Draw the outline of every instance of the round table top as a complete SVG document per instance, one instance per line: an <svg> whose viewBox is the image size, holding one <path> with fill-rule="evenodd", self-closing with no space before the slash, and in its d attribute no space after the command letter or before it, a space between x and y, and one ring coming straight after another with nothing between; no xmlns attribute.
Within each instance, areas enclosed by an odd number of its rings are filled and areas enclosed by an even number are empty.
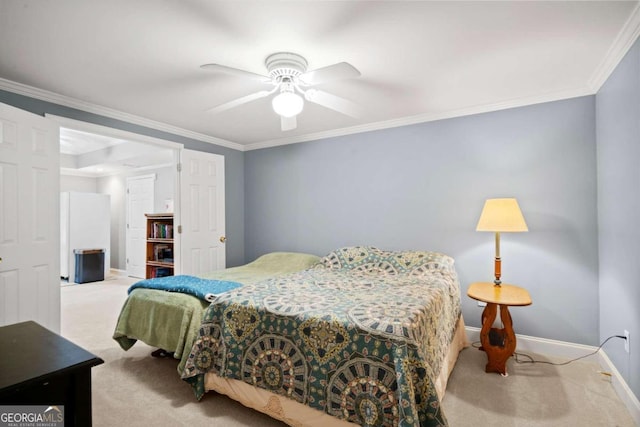
<svg viewBox="0 0 640 427"><path fill-rule="evenodd" d="M492 282L474 282L468 287L467 295L475 300L502 305L513 306L524 306L532 304L531 297L526 289L510 284L506 284L496 285Z"/></svg>

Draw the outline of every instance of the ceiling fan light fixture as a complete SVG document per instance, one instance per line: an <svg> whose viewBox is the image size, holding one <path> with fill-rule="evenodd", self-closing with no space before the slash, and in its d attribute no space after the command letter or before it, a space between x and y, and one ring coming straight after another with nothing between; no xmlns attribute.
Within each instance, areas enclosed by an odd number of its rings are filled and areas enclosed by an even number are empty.
<svg viewBox="0 0 640 427"><path fill-rule="evenodd" d="M272 99L272 108L280 117L282 131L287 131L297 128L296 116L302 112L306 101L355 118L362 117L362 112L358 105L344 98L313 88L314 85L322 84L336 80L354 78L360 76L360 72L348 62L341 62L308 71L307 59L299 55L291 52L277 52L268 56L265 61L265 65L268 71L268 76L255 73L215 63L205 64L200 67L207 70L241 76L272 85L272 90L264 90L234 99L206 111L213 113L219 113L259 99L271 96L278 92Z"/></svg>
<svg viewBox="0 0 640 427"><path fill-rule="evenodd" d="M288 118L298 115L303 109L304 105L304 101L302 97L294 92L284 91L273 98L272 102L272 106L275 112L280 116Z"/></svg>

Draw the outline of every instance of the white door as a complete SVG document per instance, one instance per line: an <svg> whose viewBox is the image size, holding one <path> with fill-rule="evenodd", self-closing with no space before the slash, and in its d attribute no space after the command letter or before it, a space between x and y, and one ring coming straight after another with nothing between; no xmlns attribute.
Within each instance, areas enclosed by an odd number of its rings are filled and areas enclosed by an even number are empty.
<svg viewBox="0 0 640 427"><path fill-rule="evenodd" d="M181 230L179 242L180 259L178 268L181 274L197 275L224 268L226 264L225 245L225 207L224 156L185 149L181 151L180 192L180 209L177 221Z"/></svg>
<svg viewBox="0 0 640 427"><path fill-rule="evenodd" d="M146 274L146 269L145 265L146 259L146 213L154 213L154 204L155 174L140 176L128 177L126 181L126 205L127 217L126 240L126 257L127 275L139 278L145 278Z"/></svg>
<svg viewBox="0 0 640 427"><path fill-rule="evenodd" d="M56 333L60 331L60 253L59 146L59 126L48 119L0 103L0 326L28 320L33 320Z"/></svg>

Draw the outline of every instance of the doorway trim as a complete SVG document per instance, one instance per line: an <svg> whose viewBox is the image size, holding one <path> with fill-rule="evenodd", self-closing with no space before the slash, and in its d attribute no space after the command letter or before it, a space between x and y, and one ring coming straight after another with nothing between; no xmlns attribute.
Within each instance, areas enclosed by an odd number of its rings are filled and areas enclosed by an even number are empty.
<svg viewBox="0 0 640 427"><path fill-rule="evenodd" d="M175 172L174 177L174 187L175 191L174 198L174 211L176 223L180 218L180 175L178 171L180 160L181 152L184 148L184 144L127 131L87 122L51 114L45 114L45 117L55 122L62 128L66 128L126 140L132 142L147 144L165 148L173 149L173 167Z"/></svg>
<svg viewBox="0 0 640 427"><path fill-rule="evenodd" d="M50 114L45 114L45 117L57 122L62 127L107 136L124 139L133 142L147 143L166 148L172 148L176 150L180 150L184 148L184 144L158 138L152 137L129 131L109 127Z"/></svg>

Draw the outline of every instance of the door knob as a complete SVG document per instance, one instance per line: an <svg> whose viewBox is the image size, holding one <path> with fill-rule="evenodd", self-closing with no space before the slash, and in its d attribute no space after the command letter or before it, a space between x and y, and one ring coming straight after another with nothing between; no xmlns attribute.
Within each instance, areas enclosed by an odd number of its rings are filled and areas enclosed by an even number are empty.
<svg viewBox="0 0 640 427"><path fill-rule="evenodd" d="M221 243L225 243L226 242L226 238L225 236L221 236L219 239L219 240Z"/></svg>

